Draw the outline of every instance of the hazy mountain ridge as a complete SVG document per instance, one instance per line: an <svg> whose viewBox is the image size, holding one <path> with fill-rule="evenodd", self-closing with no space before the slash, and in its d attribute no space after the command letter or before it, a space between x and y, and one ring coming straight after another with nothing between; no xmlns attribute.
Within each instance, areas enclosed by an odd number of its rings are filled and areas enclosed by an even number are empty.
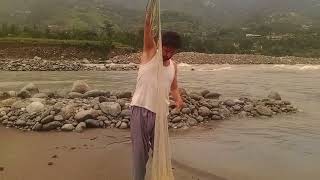
<svg viewBox="0 0 320 180"><path fill-rule="evenodd" d="M164 27L189 33L207 31L211 31L214 26L222 26L226 27L235 26L244 26L249 23L255 23L266 24L279 23L299 25L320 25L320 0L217 0L162 0L161 4L164 15L163 21ZM100 28L105 20L109 20L119 29L134 30L142 26L143 22L143 11L148 0L63 0L2 0L0 3L0 23L4 22L22 24L38 24L46 26L51 25L56 25L67 28L92 29Z"/></svg>

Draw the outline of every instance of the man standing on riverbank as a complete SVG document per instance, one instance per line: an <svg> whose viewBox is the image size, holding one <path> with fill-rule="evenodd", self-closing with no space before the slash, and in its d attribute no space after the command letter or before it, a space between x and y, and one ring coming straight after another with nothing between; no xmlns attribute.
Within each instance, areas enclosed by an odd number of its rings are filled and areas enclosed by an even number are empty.
<svg viewBox="0 0 320 180"><path fill-rule="evenodd" d="M176 108L180 109L182 107L183 103L182 99L180 95L177 80L177 65L171 59L181 45L181 40L179 35L175 32L167 32L162 35L162 58L157 50L157 45L154 39L154 35L152 30L151 13L147 11L144 29L144 44L142 56L140 60L140 66L138 74L136 89L132 99L131 132L133 151L133 180L144 180L146 169L146 165L149 158L148 155L150 148L153 149L154 133L154 129L156 116L157 96L157 89L158 83L165 88L167 95L166 101L169 103L169 94L170 92L176 103ZM161 59L163 59L164 73L163 71L164 82L157 82L157 62Z"/></svg>

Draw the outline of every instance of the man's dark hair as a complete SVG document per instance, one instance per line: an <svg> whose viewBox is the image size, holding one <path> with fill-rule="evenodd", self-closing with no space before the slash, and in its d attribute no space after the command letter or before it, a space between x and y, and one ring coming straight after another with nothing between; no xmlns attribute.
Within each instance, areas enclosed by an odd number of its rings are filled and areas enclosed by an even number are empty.
<svg viewBox="0 0 320 180"><path fill-rule="evenodd" d="M175 32L169 31L168 32L164 32L162 36L162 42L163 46L164 46L177 49L181 48L181 38L179 34Z"/></svg>

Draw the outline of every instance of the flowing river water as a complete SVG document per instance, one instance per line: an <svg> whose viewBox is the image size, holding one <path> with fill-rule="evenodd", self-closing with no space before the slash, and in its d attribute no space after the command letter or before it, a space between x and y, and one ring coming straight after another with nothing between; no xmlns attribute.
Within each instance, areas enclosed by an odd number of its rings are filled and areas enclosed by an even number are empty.
<svg viewBox="0 0 320 180"><path fill-rule="evenodd" d="M223 98L237 98L243 96L263 98L267 96L271 90L281 93L282 98L290 101L302 111L292 115L280 115L272 118L250 119L234 119L220 122L215 130L190 134L173 138L173 155L174 159L184 164L190 165L194 168L232 180L299 180L303 179L310 180L320 180L320 66L316 65L194 65L180 64L179 79L180 85L190 91L198 91L206 89L223 94ZM17 90L29 82L33 82L41 89L70 89L75 80L85 80L95 88L113 91L134 90L136 72L131 71L127 72L0 72L0 91Z"/></svg>

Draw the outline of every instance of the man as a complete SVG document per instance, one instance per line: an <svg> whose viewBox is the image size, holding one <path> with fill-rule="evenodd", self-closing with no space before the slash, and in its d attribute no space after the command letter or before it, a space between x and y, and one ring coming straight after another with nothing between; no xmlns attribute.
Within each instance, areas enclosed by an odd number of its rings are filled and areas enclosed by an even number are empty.
<svg viewBox="0 0 320 180"><path fill-rule="evenodd" d="M162 54L164 70L163 75L163 81L159 82L157 80L157 62L161 59L160 55L157 51L157 45L154 39L154 35L152 29L151 15L147 11L144 30L144 44L142 56L140 62L140 66L138 74L136 89L132 99L131 131L131 135L133 148L133 180L144 180L146 172L146 165L149 158L148 155L150 148L153 149L154 137L154 129L156 116L157 96L157 88L158 82L166 91L167 98L166 101L169 102L169 92L175 101L176 108L181 109L183 102L179 92L177 80L177 66L171 59L181 44L180 36L174 32L167 32L163 34L162 41L163 46Z"/></svg>

